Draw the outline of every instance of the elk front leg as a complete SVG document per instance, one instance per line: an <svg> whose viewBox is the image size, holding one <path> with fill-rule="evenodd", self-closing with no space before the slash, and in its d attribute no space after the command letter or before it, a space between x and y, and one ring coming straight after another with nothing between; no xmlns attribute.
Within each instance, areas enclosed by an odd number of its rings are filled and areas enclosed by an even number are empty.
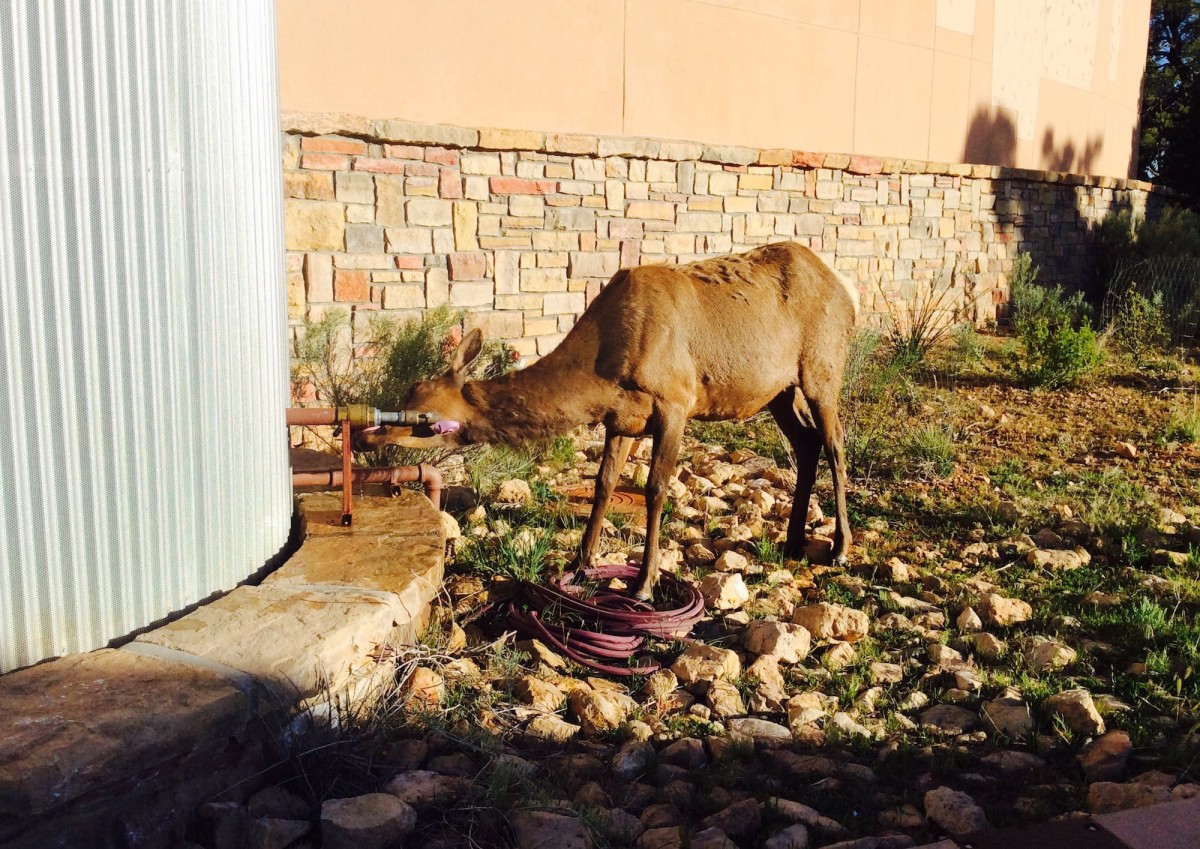
<svg viewBox="0 0 1200 849"><path fill-rule="evenodd" d="M645 494L647 513L647 530L643 559L634 593L639 600L651 600L659 579L661 553L659 543L662 514L668 483L674 470L682 438L686 415L680 412L661 417L654 427L652 456Z"/></svg>
<svg viewBox="0 0 1200 849"><path fill-rule="evenodd" d="M617 436L606 430L605 444L600 465L595 482L593 503L587 527L583 539L579 564L581 568L593 568L609 501L632 447L633 439L629 437Z"/></svg>

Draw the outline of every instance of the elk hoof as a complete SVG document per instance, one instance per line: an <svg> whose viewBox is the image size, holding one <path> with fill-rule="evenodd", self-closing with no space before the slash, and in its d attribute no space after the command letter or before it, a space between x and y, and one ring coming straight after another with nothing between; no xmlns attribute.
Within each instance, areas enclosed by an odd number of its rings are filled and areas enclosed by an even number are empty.
<svg viewBox="0 0 1200 849"><path fill-rule="evenodd" d="M846 568L848 565L848 557L845 553L837 556L833 560L833 565L840 568Z"/></svg>

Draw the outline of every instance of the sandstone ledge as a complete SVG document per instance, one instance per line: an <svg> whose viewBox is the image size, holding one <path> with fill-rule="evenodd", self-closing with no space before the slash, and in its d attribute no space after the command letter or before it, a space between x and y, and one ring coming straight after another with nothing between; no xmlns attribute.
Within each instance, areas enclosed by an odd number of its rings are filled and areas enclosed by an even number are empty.
<svg viewBox="0 0 1200 849"><path fill-rule="evenodd" d="M463 149L508 150L673 161L702 161L733 166L781 166L807 170L818 169L842 170L861 175L927 174L992 179L1004 179L1162 193L1174 197L1174 191L1142 180L993 165L950 163L870 155L710 144L698 141L492 128L474 128L411 121L399 118L375 119L341 113L283 112L281 131L299 135L339 135L392 144L433 145Z"/></svg>
<svg viewBox="0 0 1200 849"><path fill-rule="evenodd" d="M259 586L242 586L123 647L68 656L0 677L0 844L10 847L92 846L97 834L137 836L138 845L171 847L180 816L267 767L270 744L298 704L327 701L324 693L350 691L387 673L375 659L381 646L411 641L424 623L430 602L442 582L443 542L439 513L421 494L407 491L398 499L359 499L352 530L321 523L341 511L339 495L301 496L308 537L295 555ZM237 792L245 794L257 786L249 780Z"/></svg>

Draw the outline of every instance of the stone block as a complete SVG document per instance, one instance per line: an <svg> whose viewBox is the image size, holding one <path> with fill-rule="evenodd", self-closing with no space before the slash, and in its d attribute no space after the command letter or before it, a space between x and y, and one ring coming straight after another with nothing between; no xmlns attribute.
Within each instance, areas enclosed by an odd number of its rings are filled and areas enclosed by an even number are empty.
<svg viewBox="0 0 1200 849"><path fill-rule="evenodd" d="M416 254L429 254L433 252L432 231L426 228L396 228L390 227L385 229L386 245L386 250L391 253Z"/></svg>
<svg viewBox="0 0 1200 849"><path fill-rule="evenodd" d="M715 172L709 175L708 182L708 193L714 195L722 196L729 195L735 195L738 188L738 175L730 172Z"/></svg>
<svg viewBox="0 0 1200 849"><path fill-rule="evenodd" d="M362 140L332 137L307 137L300 140L300 147L302 151L316 153L333 153L351 155L365 155L367 151L367 143Z"/></svg>
<svg viewBox="0 0 1200 849"><path fill-rule="evenodd" d="M723 218L721 214L705 212L689 212L677 212L676 226L679 231L712 232L722 232L723 228Z"/></svg>
<svg viewBox="0 0 1200 849"><path fill-rule="evenodd" d="M425 290L422 284L401 284L399 285L387 285L382 288L381 307L386 310L405 309L422 309L426 308Z"/></svg>
<svg viewBox="0 0 1200 849"><path fill-rule="evenodd" d="M496 251L494 255L494 268L495 288L497 294L516 294L520 291L519 262L520 254L514 251Z"/></svg>
<svg viewBox="0 0 1200 849"><path fill-rule="evenodd" d="M739 191L770 191L773 187L773 176L770 174L754 174L749 173L738 175L738 187Z"/></svg>
<svg viewBox="0 0 1200 849"><path fill-rule="evenodd" d="M486 256L480 251L457 251L449 253L447 260L449 279L455 281L478 280L484 278L486 271Z"/></svg>
<svg viewBox="0 0 1200 849"><path fill-rule="evenodd" d="M500 176L500 159L497 153L462 153L460 160L460 171L467 175Z"/></svg>
<svg viewBox="0 0 1200 849"><path fill-rule="evenodd" d="M544 148L547 152L577 155L596 155L598 151L598 137L583 134L549 133L545 135Z"/></svg>
<svg viewBox="0 0 1200 849"><path fill-rule="evenodd" d="M438 176L438 196L444 199L458 199L463 197L463 181L459 171L446 168L441 170Z"/></svg>
<svg viewBox="0 0 1200 849"><path fill-rule="evenodd" d="M631 219L645 219L671 221L675 220L675 206L671 203L656 201L631 201L626 208L625 217Z"/></svg>
<svg viewBox="0 0 1200 849"><path fill-rule="evenodd" d="M332 258L326 254L309 253L305 255L304 268L307 301L321 303L333 301L333 273Z"/></svg>
<svg viewBox="0 0 1200 849"><path fill-rule="evenodd" d="M594 231L596 219L594 210L581 208L568 207L550 208L546 215L546 229L558 230Z"/></svg>
<svg viewBox="0 0 1200 849"><path fill-rule="evenodd" d="M395 159L358 157L354 162L354 170L358 172L399 175L407 173L406 166L404 162Z"/></svg>
<svg viewBox="0 0 1200 849"><path fill-rule="evenodd" d="M514 217L540 218L544 215L546 206L544 198L534 195L510 195L509 200L509 214Z"/></svg>
<svg viewBox="0 0 1200 849"><path fill-rule="evenodd" d="M284 172L284 197L289 198L294 198L320 200L334 200L333 183L333 174L329 172Z"/></svg>
<svg viewBox="0 0 1200 849"><path fill-rule="evenodd" d="M600 157L617 156L644 158L658 158L661 144L658 140L640 137L600 137L598 141L598 153Z"/></svg>
<svg viewBox="0 0 1200 849"><path fill-rule="evenodd" d="M724 198L723 211L729 213L742 213L757 212L759 204L759 199L752 197L728 196Z"/></svg>
<svg viewBox="0 0 1200 849"><path fill-rule="evenodd" d="M428 268L425 275L425 291L426 307L433 308L449 304L449 285L447 269L441 268Z"/></svg>
<svg viewBox="0 0 1200 849"><path fill-rule="evenodd" d="M348 253L363 254L382 254L384 250L384 227L371 224L347 224L345 234L345 248Z"/></svg>
<svg viewBox="0 0 1200 849"><path fill-rule="evenodd" d="M585 307L585 296L583 292L546 293L543 300L543 315L551 315L574 314L582 313Z"/></svg>
<svg viewBox="0 0 1200 849"><path fill-rule="evenodd" d="M625 200L625 186L623 182L619 180L607 180L605 183L606 208L619 212L624 210Z"/></svg>
<svg viewBox="0 0 1200 849"><path fill-rule="evenodd" d="M466 322L468 329L477 327L482 330L485 339L513 339L521 337L523 333L524 315L518 311L495 311L493 312L475 312L470 314Z"/></svg>
<svg viewBox="0 0 1200 849"><path fill-rule="evenodd" d="M303 154L300 158L300 168L308 170L344 171L350 168L350 157L341 154L323 153Z"/></svg>
<svg viewBox="0 0 1200 849"><path fill-rule="evenodd" d="M426 124L395 119L385 119L372 122L372 135L387 141L425 145L429 144L450 147L470 148L478 146L479 134L477 130L446 125Z"/></svg>
<svg viewBox="0 0 1200 849"><path fill-rule="evenodd" d="M572 164L575 179L590 182L599 182L607 179L605 159L576 159Z"/></svg>
<svg viewBox="0 0 1200 849"><path fill-rule="evenodd" d="M371 136L373 131L373 121L363 117L344 113L283 111L280 116L280 125L283 132L310 135L346 135Z"/></svg>
<svg viewBox="0 0 1200 849"><path fill-rule="evenodd" d="M490 191L494 194L537 194L544 195L554 193L557 183L551 180L535 180L504 176L489 178Z"/></svg>
<svg viewBox="0 0 1200 849"><path fill-rule="evenodd" d="M375 204L375 189L374 178L370 174L355 172L342 172L334 175L335 193L337 200L345 203L366 204Z"/></svg>
<svg viewBox="0 0 1200 849"><path fill-rule="evenodd" d="M480 129L479 134L479 147L486 149L505 150L526 150L535 151L543 149L545 145L545 134L539 132L519 130L491 129Z"/></svg>
<svg viewBox="0 0 1200 849"><path fill-rule="evenodd" d="M453 225L453 202L434 198L415 198L407 201L406 206L407 223L418 225L440 227L448 227Z"/></svg>
<svg viewBox="0 0 1200 849"><path fill-rule="evenodd" d="M406 195L404 181L402 177L391 175L380 175L375 178L376 189L375 196L375 218L377 223L386 226L402 225L406 223L405 210Z"/></svg>
<svg viewBox="0 0 1200 849"><path fill-rule="evenodd" d="M816 184L816 197L821 200L840 200L843 194L841 182L825 180L818 180Z"/></svg>
<svg viewBox="0 0 1200 849"><path fill-rule="evenodd" d="M494 299L494 288L492 283L488 281L480 282L452 282L449 286L449 300L451 305L457 307L492 306Z"/></svg>
<svg viewBox="0 0 1200 849"><path fill-rule="evenodd" d="M344 246L345 225L343 204L333 201L320 201L289 199L285 204L285 246L288 251L341 251Z"/></svg>
<svg viewBox="0 0 1200 849"><path fill-rule="evenodd" d="M334 300L345 302L364 302L370 300L369 272L361 270L336 270L334 276Z"/></svg>
<svg viewBox="0 0 1200 849"><path fill-rule="evenodd" d="M587 181L564 180L558 182L558 192L565 195L584 196L588 196L596 193L597 188L597 184Z"/></svg>
<svg viewBox="0 0 1200 849"><path fill-rule="evenodd" d="M468 201L457 201L453 204L452 223L455 249L459 251L468 251L478 249L477 229L478 225L478 213L476 204Z"/></svg>
<svg viewBox="0 0 1200 849"><path fill-rule="evenodd" d="M748 165L757 163L760 151L754 148L735 146L705 146L700 158L706 161L727 164Z"/></svg>
<svg viewBox="0 0 1200 849"><path fill-rule="evenodd" d="M436 147L429 147L424 149L424 161L434 163L451 168L457 168L459 164L459 159L460 155L459 151Z"/></svg>
<svg viewBox="0 0 1200 849"><path fill-rule="evenodd" d="M520 290L527 292L559 292L568 290L566 270L562 268L525 268L520 271Z"/></svg>
<svg viewBox="0 0 1200 849"><path fill-rule="evenodd" d="M618 270L620 263L620 252L571 252L568 269L569 276L573 278L586 277L598 277L609 278Z"/></svg>

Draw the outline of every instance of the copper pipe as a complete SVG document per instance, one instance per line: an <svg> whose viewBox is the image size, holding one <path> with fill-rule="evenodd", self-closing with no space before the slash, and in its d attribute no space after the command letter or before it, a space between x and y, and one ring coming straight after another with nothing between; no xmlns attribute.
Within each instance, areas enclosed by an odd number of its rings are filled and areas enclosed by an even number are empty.
<svg viewBox="0 0 1200 849"><path fill-rule="evenodd" d="M443 479L440 470L434 466L426 464L385 467L362 467L351 469L351 484L389 484L395 491L401 483L418 482L422 484L426 495L434 505L440 509L443 486ZM340 487L344 479L342 470L329 470L316 472L293 472L293 486L318 486L330 488Z"/></svg>
<svg viewBox="0 0 1200 849"><path fill-rule="evenodd" d="M343 481L353 481L352 471L353 455L351 441L351 433L350 422L348 419L341 422L342 453L342 477ZM343 485L342 490L343 511L341 521L342 526L350 526L352 522L353 500L353 487Z"/></svg>
<svg viewBox="0 0 1200 849"><path fill-rule="evenodd" d="M286 413L286 424L290 426L295 425L317 426L322 425L335 425L338 421L338 407L314 407L312 408L287 408Z"/></svg>

